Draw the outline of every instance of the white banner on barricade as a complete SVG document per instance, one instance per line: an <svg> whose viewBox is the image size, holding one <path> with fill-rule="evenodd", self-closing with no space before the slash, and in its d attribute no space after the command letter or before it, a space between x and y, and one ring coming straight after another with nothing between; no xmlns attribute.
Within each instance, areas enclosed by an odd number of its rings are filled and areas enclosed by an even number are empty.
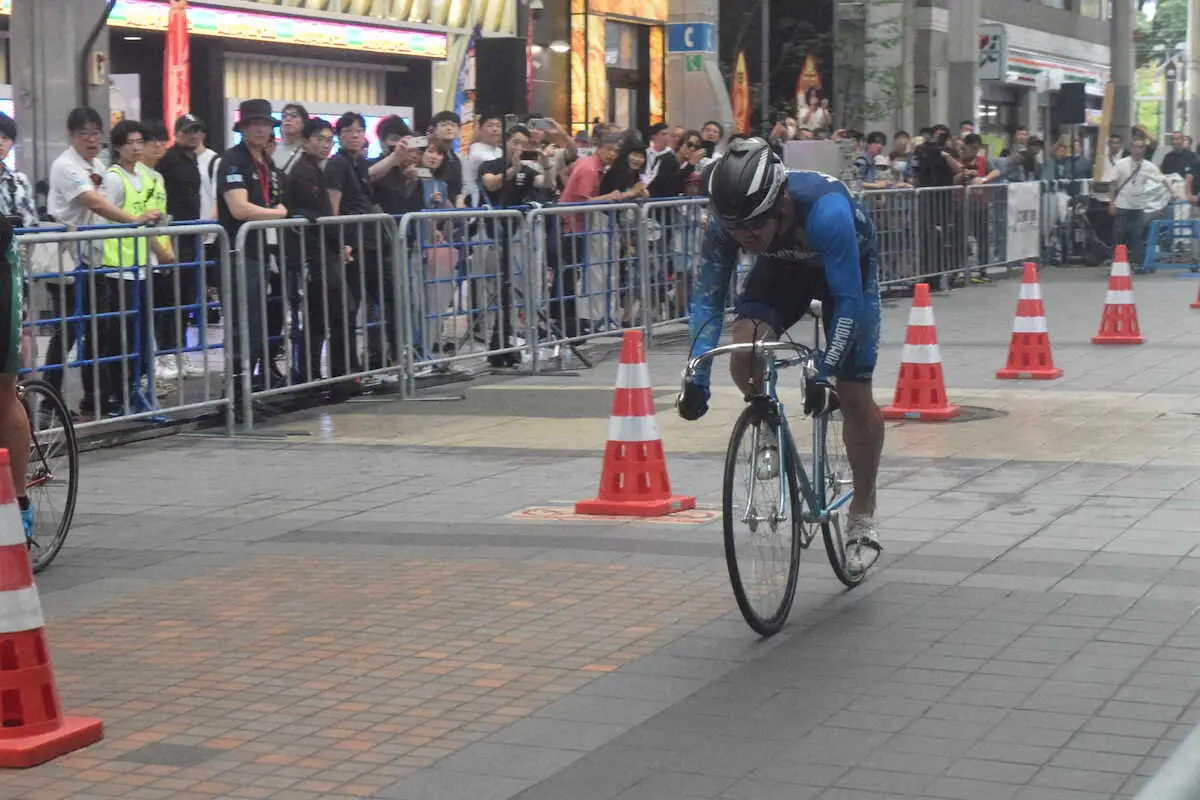
<svg viewBox="0 0 1200 800"><path fill-rule="evenodd" d="M1006 259L1009 263L1030 259L1035 259L1040 255L1039 234L1039 222L1041 187L1038 182L1018 182L1008 184L1008 198L1007 221L1008 230Z"/></svg>

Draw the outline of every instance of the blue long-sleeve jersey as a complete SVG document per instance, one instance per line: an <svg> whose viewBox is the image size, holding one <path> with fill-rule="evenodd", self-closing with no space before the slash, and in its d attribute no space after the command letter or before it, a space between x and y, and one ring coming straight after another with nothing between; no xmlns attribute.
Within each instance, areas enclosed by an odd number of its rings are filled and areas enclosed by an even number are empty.
<svg viewBox="0 0 1200 800"><path fill-rule="evenodd" d="M862 316L876 307L864 301L863 251L873 247L875 227L841 181L819 172L800 171L789 173L783 190L789 193L794 209L790 226L786 221L771 248L759 255L759 260L770 259L804 270L822 270L833 304L834 317L829 327L830 335L822 367L823 375L833 374L849 351L857 329L867 322ZM693 358L717 345L721 334L728 292L739 256L739 246L718 218L710 220L702 252L702 260L690 307L689 336ZM711 361L704 363L695 378L696 384L708 388Z"/></svg>

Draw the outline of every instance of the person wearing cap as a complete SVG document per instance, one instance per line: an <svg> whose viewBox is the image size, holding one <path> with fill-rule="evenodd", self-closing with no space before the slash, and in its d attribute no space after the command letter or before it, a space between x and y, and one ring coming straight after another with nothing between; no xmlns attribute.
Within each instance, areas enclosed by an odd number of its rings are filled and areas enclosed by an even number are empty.
<svg viewBox="0 0 1200 800"><path fill-rule="evenodd" d="M304 106L294 103L289 103L283 107L281 114L282 119L280 129L282 140L277 143L272 158L275 165L284 175L289 174L304 148L305 142L303 134L304 128L309 119L309 115Z"/></svg>
<svg viewBox="0 0 1200 800"><path fill-rule="evenodd" d="M239 107L239 118L233 129L242 135L242 141L222 154L217 176L218 216L232 243L236 247L238 233L245 222L287 219L288 211L282 203L282 188L279 174L265 154L267 143L277 124L269 101L261 98L242 101ZM271 370L265 359L264 322L262 312L264 284L265 246L273 244L269 236L255 233L247 236L238 260L244 262L244 297L238 297L238 281L234 281L233 309L244 303L247 308L247 330L243 332L234 317L232 345L234 354L240 354L240 338L244 334L249 343L249 368L252 374L257 361L263 368L253 383L265 388ZM239 374L243 365L239 357L235 361ZM241 392L241 380L235 382L236 391Z"/></svg>
<svg viewBox="0 0 1200 800"><path fill-rule="evenodd" d="M17 137L17 127L15 121L6 114L0 113L0 214L7 217L20 218L22 227L36 227L39 221L34 202L34 192L28 179L23 173L10 170L5 163Z"/></svg>
<svg viewBox="0 0 1200 800"><path fill-rule="evenodd" d="M175 141L163 156L157 168L165 184L167 214L175 221L194 221L202 219L202 196L203 176L199 165L197 152L202 142L204 123L190 112L179 117L174 123ZM200 237L182 236L177 239L179 252L178 288L173 273L155 274L154 295L157 307L170 309L199 302L198 287L202 285L204 250ZM177 357L160 357L159 380L170 381L178 378L180 373L190 376L204 375L204 366L183 353ZM170 311L155 314L155 331L159 349L172 349L183 346L184 338L177 328L176 314Z"/></svg>

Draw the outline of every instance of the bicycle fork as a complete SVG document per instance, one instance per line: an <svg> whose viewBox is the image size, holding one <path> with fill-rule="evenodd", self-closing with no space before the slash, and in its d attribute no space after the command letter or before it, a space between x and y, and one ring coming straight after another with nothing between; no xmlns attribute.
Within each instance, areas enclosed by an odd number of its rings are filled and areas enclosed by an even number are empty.
<svg viewBox="0 0 1200 800"><path fill-rule="evenodd" d="M763 450L761 446L761 422L754 427L751 443L752 462L749 477L747 504L742 516L743 522L754 528L761 521L766 521L775 526L787 520L787 502L789 496L785 466L784 433L783 424L775 424L775 445L776 461L773 479L778 480L779 496L777 506L769 518L761 520L756 517L754 500L759 476L759 470L762 465Z"/></svg>

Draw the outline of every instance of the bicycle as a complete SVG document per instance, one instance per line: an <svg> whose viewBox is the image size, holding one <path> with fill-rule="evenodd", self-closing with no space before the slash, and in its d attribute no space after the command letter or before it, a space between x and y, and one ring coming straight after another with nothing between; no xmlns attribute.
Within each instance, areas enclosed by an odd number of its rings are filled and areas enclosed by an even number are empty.
<svg viewBox="0 0 1200 800"><path fill-rule="evenodd" d="M78 487L79 451L72 417L61 395L48 383L39 379L29 379L18 384L18 395L29 419L31 439L26 481L26 493L36 512L34 528L28 542L30 558L34 573L39 573L50 565L61 549L69 532L75 509Z"/></svg>
<svg viewBox="0 0 1200 800"><path fill-rule="evenodd" d="M776 394L779 371L800 365L807 379L816 375L821 351L792 341L759 341L718 346L690 360L684 374L685 387L701 363L726 354L753 353L764 364L761 394L750 399L733 426L725 459L722 501L725 558L735 599L747 624L765 638L779 632L786 620L795 597L800 551L809 548L819 527L831 567L839 580L849 589L865 581L870 568L856 569L847 563L845 540L849 504L853 497L851 474L841 434L842 416L835 401L827 411L812 417L812 461L807 468L796 447L783 403ZM739 522L749 531L749 541L741 544L735 530ZM819 304L814 302L812 312L817 317L818 343L820 332ZM743 486L747 492L744 501L734 497ZM781 561L772 572L769 559ZM746 475L739 479L739 467L746 467ZM763 563L743 561L759 556ZM791 351L789 357L779 357L780 351ZM748 440L749 447L744 453L741 446Z"/></svg>

